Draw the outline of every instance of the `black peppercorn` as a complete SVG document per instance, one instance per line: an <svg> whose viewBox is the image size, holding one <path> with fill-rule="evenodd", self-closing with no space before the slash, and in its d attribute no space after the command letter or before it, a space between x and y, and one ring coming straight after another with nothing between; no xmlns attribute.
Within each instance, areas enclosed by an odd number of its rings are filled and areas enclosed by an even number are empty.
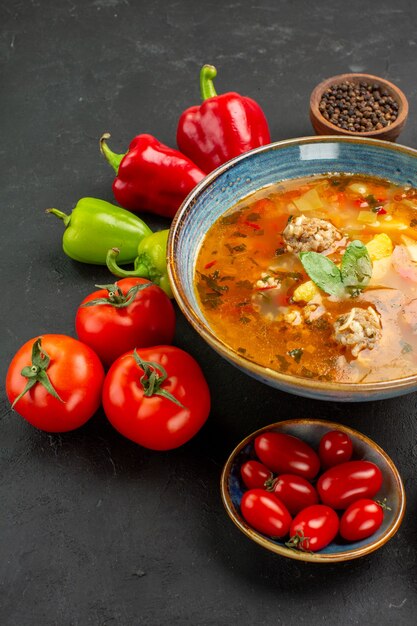
<svg viewBox="0 0 417 626"><path fill-rule="evenodd" d="M397 102L390 96L387 90L381 88L380 84L363 81L356 83L345 81L338 85L332 85L322 94L319 106L319 110L324 117L337 127L354 132L368 132L381 129L391 124L397 119L399 106Z"/></svg>

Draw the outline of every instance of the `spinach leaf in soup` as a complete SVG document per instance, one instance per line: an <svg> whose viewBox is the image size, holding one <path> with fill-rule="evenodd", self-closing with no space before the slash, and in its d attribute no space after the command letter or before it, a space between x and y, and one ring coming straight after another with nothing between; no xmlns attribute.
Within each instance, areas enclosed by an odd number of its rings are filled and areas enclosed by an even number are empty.
<svg viewBox="0 0 417 626"><path fill-rule="evenodd" d="M342 281L341 272L335 263L321 254L310 251L300 253L300 259L307 274L316 285L328 294L338 297L342 296L344 292L344 286Z"/></svg>
<svg viewBox="0 0 417 626"><path fill-rule="evenodd" d="M342 259L341 268L341 274L343 285L351 294L356 295L358 291L363 290L369 282L372 274L372 263L366 246L358 240L353 240L348 246Z"/></svg>
<svg viewBox="0 0 417 626"><path fill-rule="evenodd" d="M307 274L316 285L326 293L338 297L342 297L349 294L353 297L358 295L368 284L372 274L372 263L366 246L358 240L350 242L343 256L340 269L334 262L321 254L314 252L304 252L300 253L300 259Z"/></svg>

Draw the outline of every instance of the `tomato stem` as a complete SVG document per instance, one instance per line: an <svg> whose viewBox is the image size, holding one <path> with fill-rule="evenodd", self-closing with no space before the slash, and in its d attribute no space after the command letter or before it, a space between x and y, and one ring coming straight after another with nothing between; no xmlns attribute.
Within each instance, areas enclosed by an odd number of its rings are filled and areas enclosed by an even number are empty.
<svg viewBox="0 0 417 626"><path fill-rule="evenodd" d="M140 379L140 382L143 388L145 397L150 397L154 395L158 395L167 399L185 409L184 405L168 391L161 388L162 384L168 379L168 375L164 367L159 363L142 360L136 350L133 351L133 356L137 364L144 372Z"/></svg>
<svg viewBox="0 0 417 626"><path fill-rule="evenodd" d="M296 534L289 539L290 540L284 544L289 548L301 550L305 552L311 552L308 550L310 537L305 537L303 531L296 531ZM306 547L303 546L304 542L306 542Z"/></svg>
<svg viewBox="0 0 417 626"><path fill-rule="evenodd" d="M124 294L122 290L117 283L106 285L94 285L100 289L104 289L108 291L108 297L104 297L91 300L81 305L81 307L86 307L100 305L109 305L118 308L124 308L129 306L134 300L139 292L153 285L150 281L149 283L137 284L132 287Z"/></svg>
<svg viewBox="0 0 417 626"><path fill-rule="evenodd" d="M390 511L392 510L390 506L388 506L387 502L387 498L385 497L382 501L378 500L375 500L376 503L384 510Z"/></svg>
<svg viewBox="0 0 417 626"><path fill-rule="evenodd" d="M278 480L278 477L274 478L273 474L271 473L268 479L264 482L264 486L267 491L273 491Z"/></svg>
<svg viewBox="0 0 417 626"><path fill-rule="evenodd" d="M11 405L13 409L16 404L36 383L40 383L47 391L47 392L60 401L64 402L54 388L50 380L46 371L50 363L50 357L42 347L41 342L42 338L40 336L34 343L32 347L32 362L31 366L27 366L22 369L21 374L23 377L27 378L27 382L23 390L15 399Z"/></svg>

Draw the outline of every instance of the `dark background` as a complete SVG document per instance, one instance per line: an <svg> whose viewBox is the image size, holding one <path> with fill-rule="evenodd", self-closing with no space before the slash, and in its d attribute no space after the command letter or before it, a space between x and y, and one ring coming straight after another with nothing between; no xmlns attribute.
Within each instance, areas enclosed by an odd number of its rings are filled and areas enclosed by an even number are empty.
<svg viewBox="0 0 417 626"><path fill-rule="evenodd" d="M0 400L0 622L4 625L99 625L354 624L414 624L417 609L416 528L416 395L386 401L351 405L310 401L273 390L241 374L207 347L179 313L175 343L198 358L212 390L213 406L209 420L198 436L179 450L154 454L120 437L99 413L79 431L60 436L37 431L11 411L2 388ZM98 153L98 139L104 130L112 133L111 147L122 153L135 133L148 132L174 146L177 121L183 108L199 102L198 74L202 63L218 66L217 92L234 90L258 99L269 119L273 140L313 134L308 119L308 95L319 80L338 73L361 70L386 77L399 85L409 98L410 118L399 142L417 148L417 4L405 0L369 2L263 0L224 2L104 0L32 1L0 1L1 106L0 185L1 379L15 351L28 339L49 332L72 334L76 307L94 285L110 278L105 268L76 264L61 251L62 224L43 210L52 206L69 211L81 196L94 196L112 201L112 171ZM377 441L395 460L405 483L409 505L399 534L380 550L355 562L320 566L292 561L273 555L252 543L233 526L222 507L218 487L221 468L232 448L248 433L275 420L301 417L325 418L353 426ZM148 218L152 227L166 227L166 221Z"/></svg>

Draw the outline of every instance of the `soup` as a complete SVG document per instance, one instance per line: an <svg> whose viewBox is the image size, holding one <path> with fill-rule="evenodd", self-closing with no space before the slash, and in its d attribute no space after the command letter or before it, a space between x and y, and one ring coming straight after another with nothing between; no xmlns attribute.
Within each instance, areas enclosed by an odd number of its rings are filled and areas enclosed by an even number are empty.
<svg viewBox="0 0 417 626"><path fill-rule="evenodd" d="M357 175L329 175L284 182L261 190L233 207L215 222L206 234L198 254L195 272L195 283L201 308L214 333L231 348L247 359L283 373L322 380L348 383L373 382L417 374L417 190L409 187L399 187L385 180Z"/></svg>

